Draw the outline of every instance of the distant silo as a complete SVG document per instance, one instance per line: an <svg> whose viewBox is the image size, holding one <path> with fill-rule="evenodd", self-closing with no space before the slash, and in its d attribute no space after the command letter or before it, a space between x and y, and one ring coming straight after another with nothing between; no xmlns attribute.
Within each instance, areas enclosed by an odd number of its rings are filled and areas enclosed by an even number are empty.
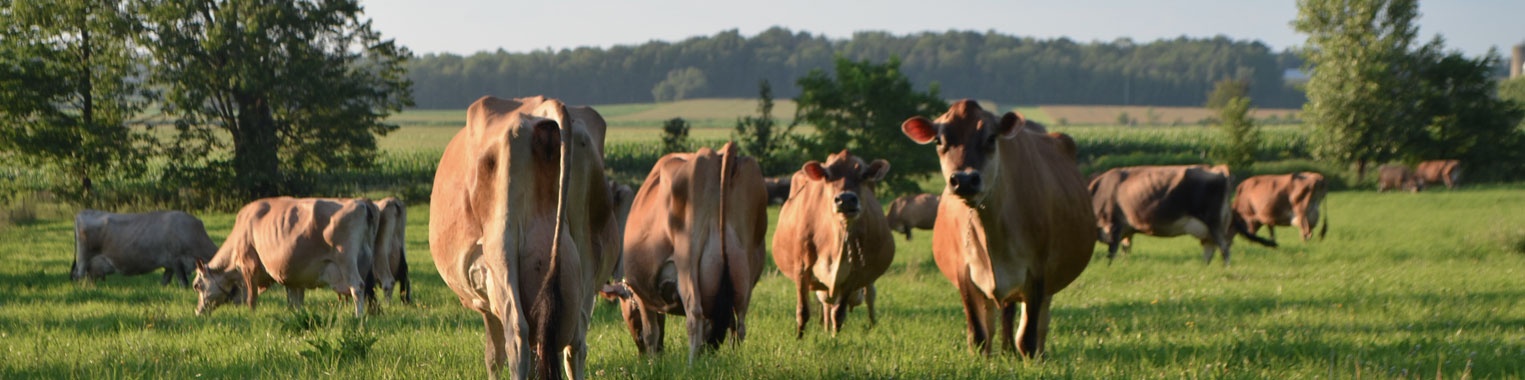
<svg viewBox="0 0 1525 380"><path fill-rule="evenodd" d="M1525 44L1516 44L1513 48L1510 70L1510 78L1520 77L1525 71Z"/></svg>

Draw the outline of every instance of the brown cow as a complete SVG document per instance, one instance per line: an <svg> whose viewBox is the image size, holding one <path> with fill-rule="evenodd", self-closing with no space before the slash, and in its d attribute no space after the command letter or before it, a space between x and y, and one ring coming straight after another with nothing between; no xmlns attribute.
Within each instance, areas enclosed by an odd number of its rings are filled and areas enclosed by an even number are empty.
<svg viewBox="0 0 1525 380"><path fill-rule="evenodd" d="M929 230L934 227L938 211L939 195L935 194L917 194L898 197L891 203L887 216L887 222L892 231L900 232L904 234L907 240L912 239L911 228Z"/></svg>
<svg viewBox="0 0 1525 380"><path fill-rule="evenodd" d="M1074 141L1064 134L1044 134L1042 127L1010 112L998 118L969 99L954 103L947 112L933 121L917 115L903 122L902 131L917 144L936 143L945 183L933 232L933 255L943 274L957 287L967 318L967 336L969 347L988 356L999 319L1004 349L1031 358L1041 357L1049 328L1052 296L1072 283L1090 263L1095 227L1083 179L1076 162ZM1014 329L1013 320L1020 311L1021 321Z"/></svg>
<svg viewBox="0 0 1525 380"><path fill-rule="evenodd" d="M408 267L406 257L406 205L398 198L388 197L374 203L380 213L374 245L373 272L377 284L382 288L387 299L391 299L394 288L398 290L399 299L405 303L411 303L411 282L408 275Z"/></svg>
<svg viewBox="0 0 1525 380"><path fill-rule="evenodd" d="M363 316L367 300L375 297L368 290L374 281L364 274L374 251L374 243L379 214L374 204L365 199L325 199L280 197L256 200L243 207L237 215L233 229L210 262L197 262L197 276L193 284L199 295L196 315L206 315L241 293L252 311L259 295L273 283L286 287L289 306L302 306L306 289L328 287L355 297L356 317Z"/></svg>
<svg viewBox="0 0 1525 380"><path fill-rule="evenodd" d="M1416 193L1422 191L1426 184L1410 169L1407 166L1390 164L1379 167L1378 191L1383 192L1394 189L1401 189Z"/></svg>
<svg viewBox="0 0 1525 380"><path fill-rule="evenodd" d="M83 210L76 215L74 229L76 244L75 260L71 267L71 280L96 280L108 274L117 273L128 276L138 275L164 268L161 287L177 277L182 286L190 286L189 276L197 260L210 260L218 248L207 234L203 223L195 217L179 210L131 214L117 214L94 210Z"/></svg>
<svg viewBox="0 0 1525 380"><path fill-rule="evenodd" d="M844 150L830 156L824 165L816 160L808 162L792 176L791 196L781 207L773 240L773 259L780 271L796 283L797 303L797 338L801 338L810 316L809 295L813 290L822 307L824 329L834 336L840 329L850 307L862 304L867 307L871 327L876 321L874 307L876 292L874 281L884 273L892 261L895 251L894 240L874 191L876 185L889 172L890 164L881 159L868 163Z"/></svg>
<svg viewBox="0 0 1525 380"><path fill-rule="evenodd" d="M437 270L463 306L482 314L485 327L485 364L494 379L507 361L511 378L527 378L533 368L541 378L573 377L583 379L587 354L586 335L597 285L606 281L614 270L620 251L618 226L603 167L605 120L591 108L566 106L557 100L540 97L505 99L484 96L469 107L466 126L448 143L437 169L431 197L430 248Z"/></svg>
<svg viewBox="0 0 1525 380"><path fill-rule="evenodd" d="M735 143L728 143L718 151L703 147L696 153L675 153L664 156L655 165L637 194L632 209L633 228L625 236L623 259L624 280L604 289L621 299L621 311L640 353L655 354L663 350L665 314L684 315L687 321L690 362L702 349L719 347L729 333L734 333L737 344L745 339L745 321L753 289L764 268L767 203L760 167L753 158L737 156Z"/></svg>
<svg viewBox="0 0 1525 380"><path fill-rule="evenodd" d="M1233 203L1233 209L1240 219L1247 223L1246 231L1255 235L1263 224L1270 232L1270 240L1276 241L1275 226L1296 226L1300 229L1302 241L1307 241L1312 237L1315 226L1319 225L1320 210L1327 191L1325 180L1321 174L1312 172L1296 172L1291 174L1275 175L1263 175L1250 177L1238 185ZM1321 239L1328 228L1327 219L1320 235Z"/></svg>
<svg viewBox="0 0 1525 380"><path fill-rule="evenodd" d="M788 177L768 177L764 179L766 191L770 204L781 204L789 198L791 189L791 179Z"/></svg>
<svg viewBox="0 0 1525 380"><path fill-rule="evenodd" d="M1458 160L1433 160L1429 161L1424 161L1418 164L1416 171L1418 178L1427 184L1432 183L1444 183L1447 189L1454 189L1459 183L1460 177L1462 173Z"/></svg>
<svg viewBox="0 0 1525 380"><path fill-rule="evenodd" d="M1210 263L1215 250L1220 251L1225 266L1230 265L1230 250L1234 234L1239 233L1254 242L1270 247L1276 247L1276 243L1250 234L1232 211L1229 192L1231 177L1227 166L1186 165L1182 166L1137 166L1111 169L1095 178L1089 185L1099 230L1098 241L1108 244L1108 259L1112 260L1120 246L1130 241L1133 234L1138 233L1160 237L1190 235L1199 239L1203 250L1204 261Z"/></svg>

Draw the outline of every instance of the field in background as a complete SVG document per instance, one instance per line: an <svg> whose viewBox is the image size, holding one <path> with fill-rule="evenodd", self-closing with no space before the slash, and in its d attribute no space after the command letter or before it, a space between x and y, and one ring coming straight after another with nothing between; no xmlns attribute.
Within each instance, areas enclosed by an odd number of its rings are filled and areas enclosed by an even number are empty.
<svg viewBox="0 0 1525 380"><path fill-rule="evenodd" d="M932 263L928 232L918 230L911 242L898 238L895 263L878 283L878 325L870 329L863 309L852 310L837 338L823 335L818 313L801 341L794 338L794 285L770 267L756 288L744 344L728 345L688 366L681 317L667 319L666 354L651 359L638 356L615 307L599 302L589 335L588 377L627 379L935 378L1520 378L1525 372L1525 222L1525 185L1420 193L1334 192L1324 210L1333 223L1327 240L1303 243L1283 228L1281 248L1272 250L1241 241L1234 247L1233 266L1203 265L1195 240L1137 237L1133 253L1108 264L1099 245L1085 274L1054 298L1052 326L1045 361L1026 362L1005 354L983 359L965 349L964 317L954 289ZM352 307L325 290L310 291L303 312L288 310L279 286L262 296L258 310L226 305L208 317L194 317L195 294L190 289L157 286L159 274L109 278L90 287L69 283L67 272L74 248L69 218L47 218L0 231L0 378L483 378L481 317L463 308L441 281L428 254L427 205L411 206L406 240L417 305L392 304L358 324L349 314ZM221 242L231 227L232 213L200 214L215 241Z"/></svg>
<svg viewBox="0 0 1525 380"><path fill-rule="evenodd" d="M1210 109L1199 107L1110 106L1045 105L1038 108L1046 119L1036 119L1051 125L1119 125L1120 115L1125 114L1138 125L1193 126L1200 125L1202 120L1216 117L1215 112ZM1250 116L1255 119L1291 120L1302 111L1296 109L1254 109Z"/></svg>

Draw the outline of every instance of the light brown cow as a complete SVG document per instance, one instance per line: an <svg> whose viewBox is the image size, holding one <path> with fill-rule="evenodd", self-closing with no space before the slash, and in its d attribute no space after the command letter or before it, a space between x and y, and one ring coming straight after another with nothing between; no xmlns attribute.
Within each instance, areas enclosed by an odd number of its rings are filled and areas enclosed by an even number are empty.
<svg viewBox="0 0 1525 380"><path fill-rule="evenodd" d="M934 228L940 196L936 194L917 194L898 197L891 203L887 216L887 222L892 231L900 232L904 234L907 240L912 239L911 228L929 230Z"/></svg>
<svg viewBox="0 0 1525 380"><path fill-rule="evenodd" d="M1427 184L1438 183L1443 183L1447 189L1453 189L1458 185L1462 171L1458 160L1431 160L1419 163L1415 171L1419 179Z"/></svg>
<svg viewBox="0 0 1525 380"><path fill-rule="evenodd" d="M259 295L273 283L286 287L289 306L302 306L306 289L328 287L354 297L357 317L363 316L367 301L375 298L364 270L374 254L374 243L379 213L374 204L365 199L326 199L281 197L256 200L243 207L237 215L233 229L210 262L198 262L194 287L198 293L197 315L206 315L241 293L252 310Z"/></svg>
<svg viewBox="0 0 1525 380"><path fill-rule="evenodd" d="M448 144L437 169L431 201L430 248L437 270L463 306L482 314L485 326L485 364L494 379L507 361L511 378L529 377L533 369L539 378L583 377L587 353L586 336L597 285L608 280L620 255L619 231L603 167L605 120L592 108L567 106L559 101L542 97L507 99L484 97L469 106L466 125Z"/></svg>
<svg viewBox="0 0 1525 380"><path fill-rule="evenodd" d="M406 205L398 198L388 197L374 203L380 213L374 245L375 255L372 268L376 283L382 288L387 299L391 299L395 287L398 291L399 299L405 303L411 303L411 282L408 275L408 266L406 256Z"/></svg>
<svg viewBox="0 0 1525 380"><path fill-rule="evenodd" d="M728 143L718 151L703 147L696 153L675 153L664 156L655 165L637 194L631 213L632 228L626 233L623 256L624 280L604 289L620 298L623 316L639 351L648 354L661 353L664 336L665 314L684 315L687 321L690 362L701 350L717 348L732 332L737 343L745 339L745 322L753 288L762 273L765 256L764 240L767 226L767 202L760 167L751 157L738 157L734 143Z"/></svg>
<svg viewBox="0 0 1525 380"><path fill-rule="evenodd" d="M118 214L88 209L79 212L75 218L76 249L74 262L71 266L71 280L95 280L112 273L119 273L127 276L138 275L164 268L161 285L167 285L173 278L178 278L181 286L190 286L189 276L197 260L210 260L218 248L207 234L203 223L195 217L180 211L165 211L130 214Z"/></svg>
<svg viewBox="0 0 1525 380"><path fill-rule="evenodd" d="M1388 190L1399 189L1405 190L1416 193L1422 191L1426 184L1410 169L1406 166L1390 164L1379 167L1378 192L1384 192Z"/></svg>
<svg viewBox="0 0 1525 380"><path fill-rule="evenodd" d="M943 274L957 286L967 317L969 347L988 356L999 319L1004 349L1031 358L1041 357L1049 328L1052 296L1072 283L1089 264L1095 237L1095 226L1084 182L1075 160L1076 146L1067 135L1043 133L1040 126L1010 112L998 118L969 99L957 102L935 121L917 116L902 123L902 131L917 144L936 143L945 184L933 233L933 255ZM1013 320L1020 311L1020 324L1014 328Z"/></svg>
<svg viewBox="0 0 1525 380"><path fill-rule="evenodd" d="M875 186L889 172L890 164L881 159L868 163L844 150L830 156L825 163L810 161L792 176L791 196L781 207L773 240L773 258L777 267L796 284L797 308L797 338L801 338L810 316L809 300L812 290L822 307L824 329L833 336L839 331L850 307L862 304L867 307L871 327L876 321L874 307L876 292L874 282L886 271L895 254L894 241L875 193Z"/></svg>
<svg viewBox="0 0 1525 380"><path fill-rule="evenodd" d="M1232 212L1230 187L1231 177L1227 166L1184 165L1180 166L1136 166L1110 169L1097 177L1089 184L1099 234L1097 240L1108 245L1108 260L1112 259L1120 246L1124 245L1136 232L1159 237L1189 235L1197 238L1203 250L1204 261L1210 263L1215 250L1220 252L1225 266L1230 265L1232 238L1238 233L1259 244L1275 247L1275 243L1249 233L1242 222L1236 223L1237 215Z"/></svg>
<svg viewBox="0 0 1525 380"><path fill-rule="evenodd" d="M1328 190L1323 175L1313 172L1297 172L1283 175L1261 175L1248 178L1239 184L1233 204L1234 212L1247 224L1246 231L1251 234L1256 234L1263 224L1270 232L1270 240L1276 241L1275 226L1296 226L1300 229L1302 241L1307 241L1313 236L1314 228L1319 224L1320 210ZM1327 231L1327 219L1320 234L1321 239Z"/></svg>

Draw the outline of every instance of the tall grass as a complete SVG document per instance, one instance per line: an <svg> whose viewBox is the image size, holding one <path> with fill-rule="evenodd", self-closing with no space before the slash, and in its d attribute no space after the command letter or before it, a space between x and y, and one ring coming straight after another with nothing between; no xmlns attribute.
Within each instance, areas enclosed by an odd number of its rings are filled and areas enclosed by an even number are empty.
<svg viewBox="0 0 1525 380"><path fill-rule="evenodd" d="M1234 266L1202 265L1195 240L1138 237L1133 253L1108 264L1099 245L1085 274L1055 297L1046 360L1027 362L1009 355L981 358L965 348L963 313L954 290L932 262L928 232L917 231L915 241L898 239L893 267L879 281L878 324L870 328L863 310L853 310L837 338L823 334L817 313L801 341L794 338L794 285L770 266L756 288L745 341L687 363L681 317L668 318L665 355L639 357L616 309L600 302L591 318L588 367L591 378L1424 378L1519 378L1525 375L1525 253L1507 247L1525 224L1517 206L1525 203L1525 186L1513 185L1430 193L1334 192L1324 212L1333 222L1327 240L1303 243L1284 233L1279 250L1240 243L1234 247ZM437 275L428 251L428 205L413 204L407 238L417 305L390 303L360 323L347 314L352 306L326 291L309 292L305 310L287 310L280 286L263 295L258 310L228 305L207 317L194 316L195 292L182 288L157 286L158 276L111 277L89 286L70 283L66 274L73 248L68 219L46 219L0 232L0 378L483 378L481 317L463 308ZM219 243L231 227L232 213L200 214ZM770 209L770 223L776 223L777 207Z"/></svg>

